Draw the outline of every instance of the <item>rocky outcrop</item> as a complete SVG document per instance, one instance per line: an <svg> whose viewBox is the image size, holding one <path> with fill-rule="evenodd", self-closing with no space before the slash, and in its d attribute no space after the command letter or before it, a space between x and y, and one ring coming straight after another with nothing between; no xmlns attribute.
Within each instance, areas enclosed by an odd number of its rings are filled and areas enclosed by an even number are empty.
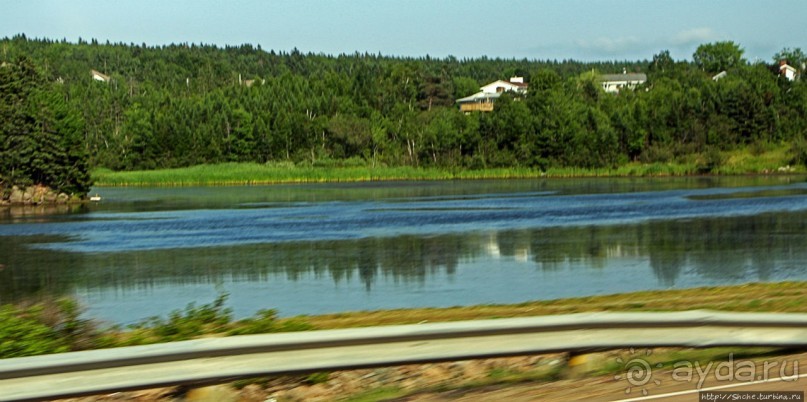
<svg viewBox="0 0 807 402"><path fill-rule="evenodd" d="M48 187L39 185L35 185L22 188L13 185L10 189L6 188L0 188L0 206L38 205L45 205L64 204L79 203L85 201L85 197L77 195L69 195L65 193L55 191Z"/></svg>

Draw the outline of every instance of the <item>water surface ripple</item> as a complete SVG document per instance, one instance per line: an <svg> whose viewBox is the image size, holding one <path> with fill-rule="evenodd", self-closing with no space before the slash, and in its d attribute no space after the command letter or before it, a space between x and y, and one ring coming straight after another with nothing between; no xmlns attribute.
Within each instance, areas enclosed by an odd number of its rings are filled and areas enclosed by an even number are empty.
<svg viewBox="0 0 807 402"><path fill-rule="evenodd" d="M10 302L41 294L74 295L87 304L89 316L126 324L192 303L210 302L218 292L229 292L236 316L247 316L262 308L277 307L282 315L306 314L367 309L501 303L632 291L741 283L752 281L807 280L807 186L803 177L735 178L548 180L468 182L380 183L165 189L98 189L104 200L75 212L47 215L13 209L0 216L0 302Z"/></svg>

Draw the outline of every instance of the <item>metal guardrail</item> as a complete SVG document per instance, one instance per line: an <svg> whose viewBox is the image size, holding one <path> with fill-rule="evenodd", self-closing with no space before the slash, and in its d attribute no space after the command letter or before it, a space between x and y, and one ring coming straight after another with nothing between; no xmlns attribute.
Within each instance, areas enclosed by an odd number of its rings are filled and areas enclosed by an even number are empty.
<svg viewBox="0 0 807 402"><path fill-rule="evenodd" d="M723 313L704 311L663 313L588 313L567 315L438 323L211 338L160 344L88 351L0 360L0 401L18 401L100 394L108 392L187 384L207 384L265 375L290 374L334 370L567 351L589 351L636 347L661 347L766 346L799 347L807 346L807 314Z"/></svg>

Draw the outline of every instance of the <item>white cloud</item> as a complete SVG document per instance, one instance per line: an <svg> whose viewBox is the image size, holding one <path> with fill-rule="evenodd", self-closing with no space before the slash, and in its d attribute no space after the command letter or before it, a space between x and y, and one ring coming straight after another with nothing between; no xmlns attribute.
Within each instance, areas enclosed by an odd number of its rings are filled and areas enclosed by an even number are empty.
<svg viewBox="0 0 807 402"><path fill-rule="evenodd" d="M704 27L694 28L682 31L678 33L671 38L671 43L678 46L685 45L701 44L711 42L719 39L721 37L712 28Z"/></svg>
<svg viewBox="0 0 807 402"><path fill-rule="evenodd" d="M604 53L613 54L633 50L640 42L639 38L632 36L627 37L613 38L601 37L590 40L579 39L575 41L576 45L581 48L586 50L595 51L599 53Z"/></svg>

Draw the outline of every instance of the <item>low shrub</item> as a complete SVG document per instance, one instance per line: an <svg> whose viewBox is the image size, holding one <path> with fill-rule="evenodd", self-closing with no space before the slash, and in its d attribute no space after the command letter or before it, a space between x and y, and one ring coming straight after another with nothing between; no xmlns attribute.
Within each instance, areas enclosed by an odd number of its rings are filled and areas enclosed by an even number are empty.
<svg viewBox="0 0 807 402"><path fill-rule="evenodd" d="M279 319L275 309L261 310L253 317L233 322L231 309L225 306L229 295L221 292L213 302L198 306L194 303L188 304L185 309L174 310L165 317L151 317L130 326L125 330L118 327L107 328L101 332L93 321L80 318L81 308L75 300L67 298L24 303L17 305L0 305L0 358L19 357L84 350L188 340L207 335L238 335L311 330L315 328L302 319Z"/></svg>
<svg viewBox="0 0 807 402"><path fill-rule="evenodd" d="M81 311L79 304L71 299L50 299L33 302L27 302L16 305L6 305L0 306L0 358L19 357L89 349L94 347L99 335L95 325L92 321L79 318Z"/></svg>
<svg viewBox="0 0 807 402"><path fill-rule="evenodd" d="M698 158L696 162L696 168L697 172L701 174L710 173L714 171L718 168L723 164L724 160L723 156L718 148L714 147L708 147Z"/></svg>
<svg viewBox="0 0 807 402"><path fill-rule="evenodd" d="M312 165L314 167L335 168L356 167L365 167L368 165L367 161L360 157L355 156L350 158L344 159L327 159L325 158L314 161Z"/></svg>
<svg viewBox="0 0 807 402"><path fill-rule="evenodd" d="M206 333L218 333L226 331L232 319L232 310L224 306L229 295L223 292L211 303L197 306L193 303L188 304L184 310L175 310L170 313L167 318L157 317L151 317L129 327L135 333L133 337L129 337L125 344L135 344L168 342L192 339Z"/></svg>
<svg viewBox="0 0 807 402"><path fill-rule="evenodd" d="M41 308L32 308L24 310L19 310L9 305L0 307L0 358L7 358L57 353L69 351L69 344L61 338L59 332L41 322L39 318Z"/></svg>
<svg viewBox="0 0 807 402"><path fill-rule="evenodd" d="M664 163L672 161L674 157L673 151L667 147L658 146L654 145L644 149L638 159L643 163L649 164L650 163Z"/></svg>
<svg viewBox="0 0 807 402"><path fill-rule="evenodd" d="M301 320L278 320L276 309L265 309L259 311L255 317L245 319L238 321L233 329L228 332L229 335L239 335L256 334L278 332L289 332L310 330L314 328L309 324Z"/></svg>
<svg viewBox="0 0 807 402"><path fill-rule="evenodd" d="M790 149L788 153L789 155L790 165L799 166L807 166L807 141L803 138L798 138L792 142Z"/></svg>

